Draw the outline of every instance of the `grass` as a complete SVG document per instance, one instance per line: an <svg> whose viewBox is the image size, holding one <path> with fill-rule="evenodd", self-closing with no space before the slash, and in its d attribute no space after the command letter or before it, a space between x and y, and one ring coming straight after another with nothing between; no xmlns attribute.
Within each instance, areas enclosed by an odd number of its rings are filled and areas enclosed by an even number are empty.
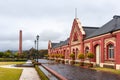
<svg viewBox="0 0 120 80"><path fill-rule="evenodd" d="M17 64L24 64L26 62L20 62L22 61L18 62L19 61L15 62L0 62L0 65L6 65Z"/></svg>
<svg viewBox="0 0 120 80"><path fill-rule="evenodd" d="M39 75L41 79L42 80L49 80L47 76L43 73L37 65L35 65L35 68Z"/></svg>
<svg viewBox="0 0 120 80"><path fill-rule="evenodd" d="M96 68L91 68L93 69L101 71L109 72L113 73L118 74L120 75L120 70L118 70L107 68L95 67Z"/></svg>
<svg viewBox="0 0 120 80"><path fill-rule="evenodd" d="M0 80L19 80L20 76L22 72L22 69L18 69L4 68L0 68Z"/></svg>
<svg viewBox="0 0 120 80"><path fill-rule="evenodd" d="M0 61L27 61L27 58L18 58L20 59L16 58L0 58Z"/></svg>

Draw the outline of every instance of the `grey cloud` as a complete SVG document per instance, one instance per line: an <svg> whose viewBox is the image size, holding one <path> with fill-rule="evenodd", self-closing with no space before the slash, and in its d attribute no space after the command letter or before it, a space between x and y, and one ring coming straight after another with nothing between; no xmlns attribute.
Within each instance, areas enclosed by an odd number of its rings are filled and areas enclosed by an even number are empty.
<svg viewBox="0 0 120 80"><path fill-rule="evenodd" d="M40 34L40 41L45 41L52 40L56 41L60 39L62 35L61 34L60 32L49 30L45 30L44 32L43 30Z"/></svg>
<svg viewBox="0 0 120 80"><path fill-rule="evenodd" d="M18 41L19 39L19 31L17 32L12 32L8 30L8 32L4 32L3 35L1 32L0 36L2 37L0 37L0 41ZM32 33L24 33L23 31L22 35L23 37L23 41L26 40L32 40L33 38L34 37Z"/></svg>
<svg viewBox="0 0 120 80"><path fill-rule="evenodd" d="M18 50L18 41L0 41L0 51L4 51L9 49L10 50Z"/></svg>

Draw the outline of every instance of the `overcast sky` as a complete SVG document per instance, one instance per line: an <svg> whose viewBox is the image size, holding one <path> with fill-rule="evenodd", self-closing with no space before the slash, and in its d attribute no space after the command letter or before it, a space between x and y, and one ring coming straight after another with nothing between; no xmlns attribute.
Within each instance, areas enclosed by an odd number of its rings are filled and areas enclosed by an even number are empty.
<svg viewBox="0 0 120 80"><path fill-rule="evenodd" d="M110 20L111 20L114 15L120 15L120 0L0 0L0 51L11 49L9 50L18 50L19 42L18 43L19 37L19 30L22 30L23 32L23 50L27 50L34 46L34 41L36 38L36 34L40 35L39 44L39 49L47 49L48 40L55 41L53 42L58 42L62 40L64 40L69 37L72 25L72 23L75 17L75 8L77 8L77 16L81 22L83 26L86 26L99 27L103 25Z"/></svg>

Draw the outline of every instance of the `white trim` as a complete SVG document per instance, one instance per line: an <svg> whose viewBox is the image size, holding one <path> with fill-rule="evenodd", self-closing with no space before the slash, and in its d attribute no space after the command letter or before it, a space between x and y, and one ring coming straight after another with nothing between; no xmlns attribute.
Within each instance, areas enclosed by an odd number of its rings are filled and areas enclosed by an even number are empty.
<svg viewBox="0 0 120 80"><path fill-rule="evenodd" d="M82 32L83 35L85 35L85 31L84 31L82 26L78 18L75 18L75 19L77 22L81 32Z"/></svg>
<svg viewBox="0 0 120 80"><path fill-rule="evenodd" d="M119 70L120 70L120 64L116 64L116 69Z"/></svg>

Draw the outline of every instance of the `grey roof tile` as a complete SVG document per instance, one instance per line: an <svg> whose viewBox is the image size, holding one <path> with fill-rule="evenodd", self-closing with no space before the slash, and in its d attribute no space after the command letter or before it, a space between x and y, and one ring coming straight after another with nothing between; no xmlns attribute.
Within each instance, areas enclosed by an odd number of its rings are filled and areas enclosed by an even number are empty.
<svg viewBox="0 0 120 80"><path fill-rule="evenodd" d="M68 39L64 41L60 41L59 43L51 43L54 44L53 46L52 44L52 48L55 48L66 45L69 43L69 37Z"/></svg>
<svg viewBox="0 0 120 80"><path fill-rule="evenodd" d="M84 36L87 37L93 33L95 31L99 29L99 27L89 27L83 26L83 28L85 32L86 35Z"/></svg>

